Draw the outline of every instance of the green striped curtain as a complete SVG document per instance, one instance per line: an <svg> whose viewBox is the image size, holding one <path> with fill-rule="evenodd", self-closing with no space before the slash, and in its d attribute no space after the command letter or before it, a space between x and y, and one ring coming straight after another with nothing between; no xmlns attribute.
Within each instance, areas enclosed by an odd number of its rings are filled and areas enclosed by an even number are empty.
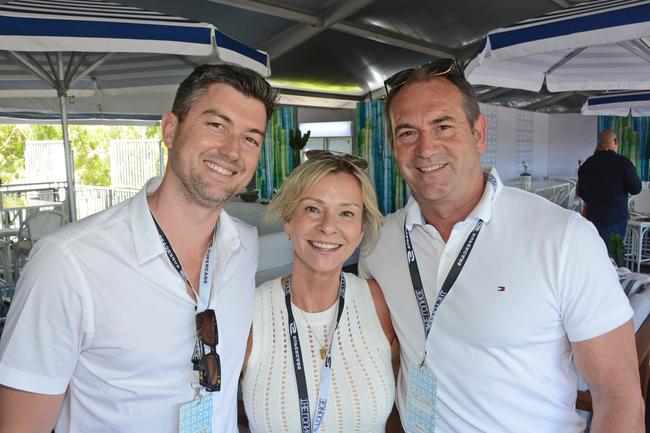
<svg viewBox="0 0 650 433"><path fill-rule="evenodd" d="M393 154L386 132L384 116L384 100L379 101L365 101L357 103L356 110L356 123L357 153L369 162L368 174L374 184L377 195L380 210L385 214L391 213L405 205L409 195L407 187L400 174L394 161Z"/></svg>
<svg viewBox="0 0 650 433"><path fill-rule="evenodd" d="M298 128L297 117L297 108L289 106L276 108L268 122L266 134L261 153L259 162L256 173L256 187L260 192L261 198L266 199L270 198L274 189L278 189L282 184L287 175L294 169L293 164L293 151L289 144L289 130Z"/></svg>
<svg viewBox="0 0 650 433"><path fill-rule="evenodd" d="M619 139L619 152L628 158L633 162L642 181L649 180L650 137L650 117L638 117L598 116L598 133L604 130L613 130L617 135Z"/></svg>

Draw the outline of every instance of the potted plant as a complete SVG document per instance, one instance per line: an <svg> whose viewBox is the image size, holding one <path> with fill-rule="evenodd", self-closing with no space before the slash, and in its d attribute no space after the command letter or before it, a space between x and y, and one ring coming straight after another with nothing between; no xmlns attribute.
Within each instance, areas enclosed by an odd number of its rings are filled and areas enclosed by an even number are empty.
<svg viewBox="0 0 650 433"><path fill-rule="evenodd" d="M307 133L303 134L301 133L300 129L295 129L297 130L290 129L289 134L289 144L293 150L293 154L294 168L300 164L301 151L307 143L310 136L311 130L307 131Z"/></svg>
<svg viewBox="0 0 650 433"><path fill-rule="evenodd" d="M245 190L244 192L240 193L240 197L242 201L247 202L255 202L259 197L259 191L251 185L248 185Z"/></svg>
<svg viewBox="0 0 650 433"><path fill-rule="evenodd" d="M526 191L531 191L532 187L532 177L531 173L528 172L528 168L526 162L522 161L523 170L520 174L520 188Z"/></svg>
<svg viewBox="0 0 650 433"><path fill-rule="evenodd" d="M608 247L608 251L610 256L614 261L618 267L623 267L625 264L625 247L623 239L620 235L616 234L611 237L610 245Z"/></svg>

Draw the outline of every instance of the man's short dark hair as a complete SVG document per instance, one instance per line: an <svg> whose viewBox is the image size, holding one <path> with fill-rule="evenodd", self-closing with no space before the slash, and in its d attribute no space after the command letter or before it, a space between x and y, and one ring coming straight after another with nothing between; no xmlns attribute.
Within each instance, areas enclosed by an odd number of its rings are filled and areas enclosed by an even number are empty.
<svg viewBox="0 0 650 433"><path fill-rule="evenodd" d="M193 104L202 97L211 85L220 83L228 85L245 95L255 99L264 104L266 110L267 120L270 118L276 103L277 95L268 82L255 71L240 66L229 64L221 64L219 65L204 65L196 67L192 73L180 84L173 103L172 112L178 117L179 121L183 121Z"/></svg>
<svg viewBox="0 0 650 433"><path fill-rule="evenodd" d="M479 105L471 85L464 77L460 71L453 70L443 75L432 74L423 68L415 68L407 80L403 85L390 89L386 98L385 105L385 116L387 124L390 143L393 144L392 123L390 116L390 107L394 99L401 89L410 84L416 82L425 82L434 79L445 79L458 89L463 99L463 110L471 127L473 127L480 114L480 110Z"/></svg>

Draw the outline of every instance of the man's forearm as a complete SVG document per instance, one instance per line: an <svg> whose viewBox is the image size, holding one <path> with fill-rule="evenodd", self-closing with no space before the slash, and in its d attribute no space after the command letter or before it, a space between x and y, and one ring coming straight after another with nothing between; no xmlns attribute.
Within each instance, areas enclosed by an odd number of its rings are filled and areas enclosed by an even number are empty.
<svg viewBox="0 0 650 433"><path fill-rule="evenodd" d="M0 385L0 433L50 433L53 428L60 410L61 404L63 400L63 395L50 395L36 394L7 387Z"/></svg>
<svg viewBox="0 0 650 433"><path fill-rule="evenodd" d="M590 433L641 433L645 432L645 411L643 399L632 398L634 399L611 399L600 402L594 401L594 414L590 429Z"/></svg>

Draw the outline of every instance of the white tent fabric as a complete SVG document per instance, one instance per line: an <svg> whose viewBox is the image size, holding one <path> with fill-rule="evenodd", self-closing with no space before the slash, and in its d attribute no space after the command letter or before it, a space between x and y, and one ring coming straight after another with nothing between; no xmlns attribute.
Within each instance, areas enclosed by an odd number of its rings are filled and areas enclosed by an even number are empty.
<svg viewBox="0 0 650 433"><path fill-rule="evenodd" d="M58 98L63 131L71 219L75 219L73 166L67 133L67 111L71 99L91 98L99 113L106 112L101 103L123 96L121 104L139 106L134 101L148 94L164 94L168 99L180 82L197 65L208 63L235 63L252 69L266 76L270 75L269 59L266 53L251 48L221 33L211 24L197 22L102 0L23 0L0 4L0 111L8 112L26 109L19 101L27 99L36 101L40 98Z"/></svg>
<svg viewBox="0 0 650 433"><path fill-rule="evenodd" d="M266 53L253 49L226 36L210 24L197 22L99 0L26 0L0 4L0 65L0 110L15 109L10 98L33 98L57 96L51 81L43 78L43 72L52 75L55 68L54 53L63 52L65 67L79 68L69 82L67 95L76 97L99 98L104 96L135 95L150 93L173 93L179 83L195 65L206 63L229 62L248 67L266 76L270 75L269 60ZM25 73L25 68L13 57L12 52L17 52L20 57L38 65L36 72ZM103 63L86 70L102 58Z"/></svg>
<svg viewBox="0 0 650 433"><path fill-rule="evenodd" d="M650 89L650 0L601 0L587 2L559 11L550 13L490 32L486 38L480 52L468 64L465 71L468 81L473 84L539 91L545 81L548 90L553 92L589 90L641 90Z"/></svg>
<svg viewBox="0 0 650 433"><path fill-rule="evenodd" d="M642 91L638 92L618 92L589 97L583 106L581 112L585 115L602 115L625 116L631 115L637 117L650 116L650 91Z"/></svg>

